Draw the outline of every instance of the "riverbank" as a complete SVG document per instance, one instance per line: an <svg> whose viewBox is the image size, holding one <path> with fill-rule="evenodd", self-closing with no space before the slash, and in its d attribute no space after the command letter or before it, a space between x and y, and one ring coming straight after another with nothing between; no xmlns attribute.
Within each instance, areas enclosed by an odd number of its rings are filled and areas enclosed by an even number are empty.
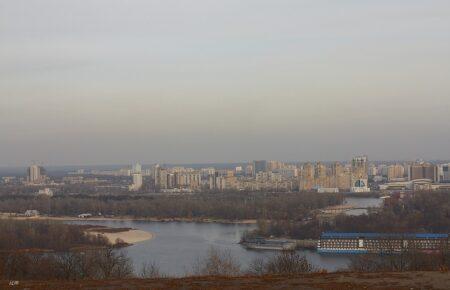
<svg viewBox="0 0 450 290"><path fill-rule="evenodd" d="M317 248L318 240L314 239L297 239L296 242L297 249L303 249L316 250Z"/></svg>
<svg viewBox="0 0 450 290"><path fill-rule="evenodd" d="M38 216L28 217L14 213L0 213L0 218L26 219L49 220L74 221L138 221L161 222L183 222L206 223L236 224L257 224L257 219L233 220L222 219L202 218L166 218L146 217L116 216L94 216L87 218L82 218L70 216Z"/></svg>

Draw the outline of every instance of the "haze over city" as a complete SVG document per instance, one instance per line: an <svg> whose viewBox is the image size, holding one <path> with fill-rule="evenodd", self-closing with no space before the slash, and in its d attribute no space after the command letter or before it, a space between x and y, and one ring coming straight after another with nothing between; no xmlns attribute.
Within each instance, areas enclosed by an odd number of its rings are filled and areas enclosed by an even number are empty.
<svg viewBox="0 0 450 290"><path fill-rule="evenodd" d="M373 160L449 159L450 99L450 5L449 1L268 1L264 0L190 1L118 1L108 0L86 1L3 1L0 6L0 166L24 166L35 160L47 165L127 164L135 161L178 163L230 162L260 159L295 161L320 160L349 160L356 154L366 154Z"/></svg>
<svg viewBox="0 0 450 290"><path fill-rule="evenodd" d="M450 289L450 0L193 0L0 0L0 289L358 289Z"/></svg>

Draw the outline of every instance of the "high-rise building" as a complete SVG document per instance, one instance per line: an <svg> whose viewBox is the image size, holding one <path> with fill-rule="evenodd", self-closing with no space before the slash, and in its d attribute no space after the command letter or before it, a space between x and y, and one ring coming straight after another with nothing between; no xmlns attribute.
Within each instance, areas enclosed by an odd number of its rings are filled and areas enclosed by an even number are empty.
<svg viewBox="0 0 450 290"><path fill-rule="evenodd" d="M253 161L253 176L256 176L257 173L262 172L267 172L267 161L265 160L260 160L258 161Z"/></svg>
<svg viewBox="0 0 450 290"><path fill-rule="evenodd" d="M167 170L163 169L161 169L160 172L158 185L160 189L168 189L168 174Z"/></svg>
<svg viewBox="0 0 450 290"><path fill-rule="evenodd" d="M161 168L159 164L156 164L154 168L154 177L155 187L160 187L161 179Z"/></svg>
<svg viewBox="0 0 450 290"><path fill-rule="evenodd" d="M340 162L336 162L332 165L331 170L331 175L332 179L331 186L329 187L337 188L341 190L349 190L351 186L351 176L350 171L345 168Z"/></svg>
<svg viewBox="0 0 450 290"><path fill-rule="evenodd" d="M326 188L331 187L331 171L329 171L327 166L324 164L320 162L318 162L315 167L315 178L314 187L318 189L319 188Z"/></svg>
<svg viewBox="0 0 450 290"><path fill-rule="evenodd" d="M373 177L374 176L378 175L378 171L376 166L374 165L370 165L368 171L368 175Z"/></svg>
<svg viewBox="0 0 450 290"><path fill-rule="evenodd" d="M142 168L141 164L137 163L136 163L133 168L133 173L140 173L142 172Z"/></svg>
<svg viewBox="0 0 450 290"><path fill-rule="evenodd" d="M225 190L226 188L226 178L223 176L219 176L217 177L216 178L216 183L215 181L216 187L216 189L221 190Z"/></svg>
<svg viewBox="0 0 450 290"><path fill-rule="evenodd" d="M425 179L429 179L433 182L438 182L439 179L438 174L438 168L436 165L428 163L422 162L420 163L416 163L411 165L408 172L409 180Z"/></svg>
<svg viewBox="0 0 450 290"><path fill-rule="evenodd" d="M130 187L130 190L135 191L137 191L141 189L143 185L143 180L142 173L140 172L136 172L132 174L133 179L133 183Z"/></svg>
<svg viewBox="0 0 450 290"><path fill-rule="evenodd" d="M318 162L316 165L315 170L315 178L322 178L326 177L327 173L327 167L326 165L321 163L322 162Z"/></svg>
<svg viewBox="0 0 450 290"><path fill-rule="evenodd" d="M352 177L355 179L367 179L368 177L368 161L367 156L357 156L359 157L354 157L352 160Z"/></svg>
<svg viewBox="0 0 450 290"><path fill-rule="evenodd" d="M28 175L27 179L29 183L40 183L42 182L44 178L45 170L43 167L36 165L31 165L28 169Z"/></svg>
<svg viewBox="0 0 450 290"><path fill-rule="evenodd" d="M167 188L171 189L176 187L176 175L178 174L174 173L168 173L167 176Z"/></svg>
<svg viewBox="0 0 450 290"><path fill-rule="evenodd" d="M357 156L352 159L351 187L350 190L352 192L369 192L370 190L368 186L368 160L367 156Z"/></svg>
<svg viewBox="0 0 450 290"><path fill-rule="evenodd" d="M336 177L342 175L343 171L344 173L344 168L340 162L336 162L332 165L331 170L331 174Z"/></svg>
<svg viewBox="0 0 450 290"><path fill-rule="evenodd" d="M310 163L305 163L307 164L304 164L299 175L299 187L300 191L305 191L312 190L314 186L315 174L315 170L314 165Z"/></svg>
<svg viewBox="0 0 450 290"><path fill-rule="evenodd" d="M396 165L391 165L387 167L387 177L388 181L392 181L396 179L403 178L405 174L405 170L403 166L399 164L394 164Z"/></svg>
<svg viewBox="0 0 450 290"><path fill-rule="evenodd" d="M210 190L214 190L218 188L217 185L217 183L219 175L217 171L214 171L214 173L209 175L209 188Z"/></svg>
<svg viewBox="0 0 450 290"><path fill-rule="evenodd" d="M268 161L267 164L267 171L273 171L275 170L284 168L286 166L283 162L277 161L275 161L271 160L273 161Z"/></svg>
<svg viewBox="0 0 450 290"><path fill-rule="evenodd" d="M442 175L441 182L450 183L450 164L446 164L442 166Z"/></svg>
<svg viewBox="0 0 450 290"><path fill-rule="evenodd" d="M252 164L248 164L245 168L245 175L248 176L252 176L253 174L253 166Z"/></svg>

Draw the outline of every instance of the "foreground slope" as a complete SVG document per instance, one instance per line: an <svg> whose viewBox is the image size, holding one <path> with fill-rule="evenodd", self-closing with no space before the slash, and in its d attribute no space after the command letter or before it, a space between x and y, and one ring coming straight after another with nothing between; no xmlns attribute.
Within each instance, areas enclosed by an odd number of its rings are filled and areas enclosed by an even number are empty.
<svg viewBox="0 0 450 290"><path fill-rule="evenodd" d="M43 289L137 289L308 289L312 290L319 289L391 289L400 290L405 289L409 290L414 289L450 289L450 272L404 272L402 273L319 273L290 276L233 277L198 277L154 279L134 279L114 280L92 281L94 280L72 282L56 281L35 282L31 281L21 281L18 286L10 287L12 289L28 289L32 290ZM0 281L0 289L8 289L8 281Z"/></svg>

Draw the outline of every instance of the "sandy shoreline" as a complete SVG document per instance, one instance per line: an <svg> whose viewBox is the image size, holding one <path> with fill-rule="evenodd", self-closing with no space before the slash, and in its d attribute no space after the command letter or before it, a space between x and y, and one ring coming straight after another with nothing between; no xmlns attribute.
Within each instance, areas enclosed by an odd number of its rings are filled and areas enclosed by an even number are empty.
<svg viewBox="0 0 450 290"><path fill-rule="evenodd" d="M102 232L93 230L86 231L90 234L99 235L103 236L107 238L111 244L116 244L116 243L118 239L128 244L133 244L152 239L154 236L152 233L140 230L133 229L125 231L110 233L106 232Z"/></svg>

